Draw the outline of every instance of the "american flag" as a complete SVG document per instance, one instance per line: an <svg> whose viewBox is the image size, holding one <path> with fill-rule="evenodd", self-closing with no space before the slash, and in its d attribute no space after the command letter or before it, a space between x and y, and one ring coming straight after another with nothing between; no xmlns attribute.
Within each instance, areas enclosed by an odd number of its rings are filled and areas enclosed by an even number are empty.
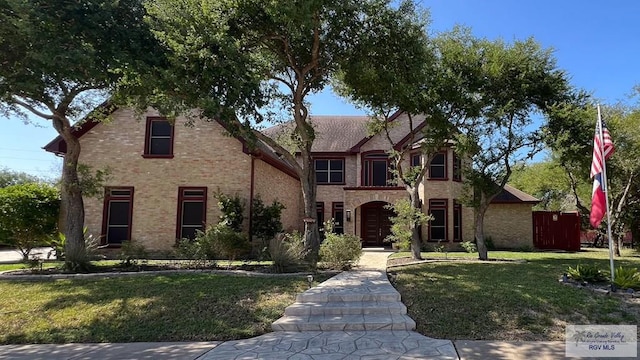
<svg viewBox="0 0 640 360"><path fill-rule="evenodd" d="M590 176L592 178L597 174L602 172L604 160L608 160L613 153L616 151L606 124L602 121L602 142L600 139L599 128L600 122L598 122L596 126L595 134L594 139L594 148Z"/></svg>
<svg viewBox="0 0 640 360"><path fill-rule="evenodd" d="M590 175L594 182L593 186L591 212L590 215L590 223L594 228L598 228L606 212L606 202L605 185L603 177L603 168L606 166L605 161L616 151L612 141L610 134L604 122L598 119L594 139L594 145L593 156ZM602 124L602 141L600 137L600 124Z"/></svg>

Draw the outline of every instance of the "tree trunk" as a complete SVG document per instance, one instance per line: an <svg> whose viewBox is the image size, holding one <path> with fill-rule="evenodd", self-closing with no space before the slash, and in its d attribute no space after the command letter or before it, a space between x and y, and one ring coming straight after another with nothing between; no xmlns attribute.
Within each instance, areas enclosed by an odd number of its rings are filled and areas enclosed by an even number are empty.
<svg viewBox="0 0 640 360"><path fill-rule="evenodd" d="M419 223L414 223L412 227L411 252L412 258L416 260L422 260L421 253L421 245L420 235L421 227ZM416 186L411 188L409 192L410 196L410 200L413 207L418 210L422 212L422 209L418 192L418 187Z"/></svg>
<svg viewBox="0 0 640 360"><path fill-rule="evenodd" d="M488 260L488 250L485 242L484 233L484 217L486 212L488 208L488 205L482 203L476 210L474 216L474 225L475 237L479 258L481 260Z"/></svg>
<svg viewBox="0 0 640 360"><path fill-rule="evenodd" d="M307 258L315 264L319 260L318 257L320 242L319 226L317 216L316 193L315 174L313 170L313 164L311 164L311 159L302 159L307 163L303 167L303 173L301 179L302 191L304 207L304 215L307 220L304 223L304 245L308 255Z"/></svg>
<svg viewBox="0 0 640 360"><path fill-rule="evenodd" d="M78 140L71 132L71 127L66 127L59 133L66 142L67 150L63 160L62 177L61 202L61 219L60 223L64 224L63 232L66 238L65 247L65 266L73 268L86 265L87 260L83 230L84 226L84 208L82 194L77 171L78 162L81 148Z"/></svg>

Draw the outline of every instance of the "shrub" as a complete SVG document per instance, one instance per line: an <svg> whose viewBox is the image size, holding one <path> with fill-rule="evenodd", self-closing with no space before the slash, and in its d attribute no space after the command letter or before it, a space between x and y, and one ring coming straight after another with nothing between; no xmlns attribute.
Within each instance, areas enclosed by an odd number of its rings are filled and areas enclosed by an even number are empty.
<svg viewBox="0 0 640 360"><path fill-rule="evenodd" d="M242 231L242 225L244 218L244 201L241 200L237 194L232 197L219 192L215 195L218 201L218 206L223 214L220 217L220 222L226 225L236 232Z"/></svg>
<svg viewBox="0 0 640 360"><path fill-rule="evenodd" d="M477 252L477 249L476 244L470 241L465 241L461 243L461 247L468 253L473 253Z"/></svg>
<svg viewBox="0 0 640 360"><path fill-rule="evenodd" d="M618 288L625 289L629 289L640 290L640 272L635 268L625 268L621 266L616 268L614 274L614 283Z"/></svg>
<svg viewBox="0 0 640 360"><path fill-rule="evenodd" d="M362 253L361 240L357 236L351 235L343 235L330 232L326 234L325 239L321 245L319 253L321 261L329 268L339 270L345 270L351 267L360 257Z"/></svg>
<svg viewBox="0 0 640 360"><path fill-rule="evenodd" d="M223 258L231 260L231 261L241 257L249 252L251 248L250 243L246 235L240 232L236 231L224 221L208 228L204 233L199 232L195 240L201 246L200 250L206 258Z"/></svg>
<svg viewBox="0 0 640 360"><path fill-rule="evenodd" d="M253 205L251 236L261 240L265 246L267 240L272 239L279 233L281 232L283 228L281 220L281 214L285 206L277 201L274 201L271 205L266 206L259 196L253 199L252 207Z"/></svg>
<svg viewBox="0 0 640 360"><path fill-rule="evenodd" d="M14 246L19 249L25 261L29 259L29 254L34 247L48 243L56 233L60 202L58 190L49 185L36 183L26 183L0 188L0 238L9 245Z"/></svg>
<svg viewBox="0 0 640 360"><path fill-rule="evenodd" d="M303 263L304 257L304 244L302 236L298 231L291 234L277 234L271 241L270 239L268 250L276 272L284 272L300 268Z"/></svg>
<svg viewBox="0 0 640 360"><path fill-rule="evenodd" d="M88 227L83 227L83 233L85 245L85 256L87 261L94 260L97 256L97 251L101 248L100 243L100 238L92 234L88 233ZM56 237L50 239L50 245L53 249L47 254L47 258L53 256L58 260L65 261L65 256L66 236L62 233L58 233ZM84 266L88 266L85 263ZM67 269L70 270L75 270L73 269Z"/></svg>
<svg viewBox="0 0 640 360"><path fill-rule="evenodd" d="M120 264L124 267L130 268L139 266L141 262L145 262L148 257L148 254L145 247L141 244L138 244L131 241L126 241L122 243L119 256Z"/></svg>
<svg viewBox="0 0 640 360"><path fill-rule="evenodd" d="M187 260L190 267L202 267L206 266L208 262L213 260L207 256L207 251L205 251L206 246L203 246L203 242L197 240L197 236L196 239L188 239L184 238L177 241L176 248L177 256L183 260ZM198 230L197 234L205 234L199 231Z"/></svg>
<svg viewBox="0 0 640 360"><path fill-rule="evenodd" d="M606 274L595 265L589 265L579 264L574 268L569 266L567 270L568 276L577 281L596 282L600 282L606 280Z"/></svg>

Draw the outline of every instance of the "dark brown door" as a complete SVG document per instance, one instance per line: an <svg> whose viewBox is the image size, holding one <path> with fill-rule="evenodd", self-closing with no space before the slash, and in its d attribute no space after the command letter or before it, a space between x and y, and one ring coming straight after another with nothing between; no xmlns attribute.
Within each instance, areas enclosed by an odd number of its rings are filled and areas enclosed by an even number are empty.
<svg viewBox="0 0 640 360"><path fill-rule="evenodd" d="M383 246L383 241L390 233L391 222L389 218L393 216L393 211L383 207L388 203L382 202L372 202L362 206L362 230L361 232L364 246Z"/></svg>

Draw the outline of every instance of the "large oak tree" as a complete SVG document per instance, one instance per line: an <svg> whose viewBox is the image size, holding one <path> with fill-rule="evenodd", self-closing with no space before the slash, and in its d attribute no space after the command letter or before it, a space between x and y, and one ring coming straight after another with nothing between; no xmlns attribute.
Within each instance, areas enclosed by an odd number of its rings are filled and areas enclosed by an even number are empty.
<svg viewBox="0 0 640 360"><path fill-rule="evenodd" d="M356 0L334 1L325 0L267 1L258 0L216 1L211 0L195 1L155 0L149 3L149 21L159 39L169 46L172 65L151 87L146 98L138 99L142 109L151 104L165 114L175 115L193 108L201 109L204 116L221 120L230 131L239 133L249 139L255 137L268 144L294 168L301 180L305 220L305 244L313 259L317 255L319 240L316 206L316 181L311 148L316 135L309 116L308 96L325 88L343 63L352 55L355 45L363 43L371 44L367 53L359 52L362 56L375 55L380 49L388 53L409 34L394 30L395 37L391 37L385 32L390 28L414 21L414 14L394 7L386 0ZM292 129L287 142L295 145L292 151L275 140L261 133L253 131L255 124L266 120L274 121L278 119L290 122Z"/></svg>
<svg viewBox="0 0 640 360"><path fill-rule="evenodd" d="M61 221L67 241L65 250L67 266L76 267L86 264L83 230L84 222L84 211L82 193L77 170L80 151L80 144L73 132L74 122L101 103L124 79L128 82L136 77L129 70L134 69L139 70L162 61L162 54L143 20L145 11L141 0L89 0L85 1L63 0L54 2L42 0L25 1L17 0L0 0L0 109L4 115L11 113L26 117L28 113L50 121L54 128L66 143L62 172L62 186Z"/></svg>

